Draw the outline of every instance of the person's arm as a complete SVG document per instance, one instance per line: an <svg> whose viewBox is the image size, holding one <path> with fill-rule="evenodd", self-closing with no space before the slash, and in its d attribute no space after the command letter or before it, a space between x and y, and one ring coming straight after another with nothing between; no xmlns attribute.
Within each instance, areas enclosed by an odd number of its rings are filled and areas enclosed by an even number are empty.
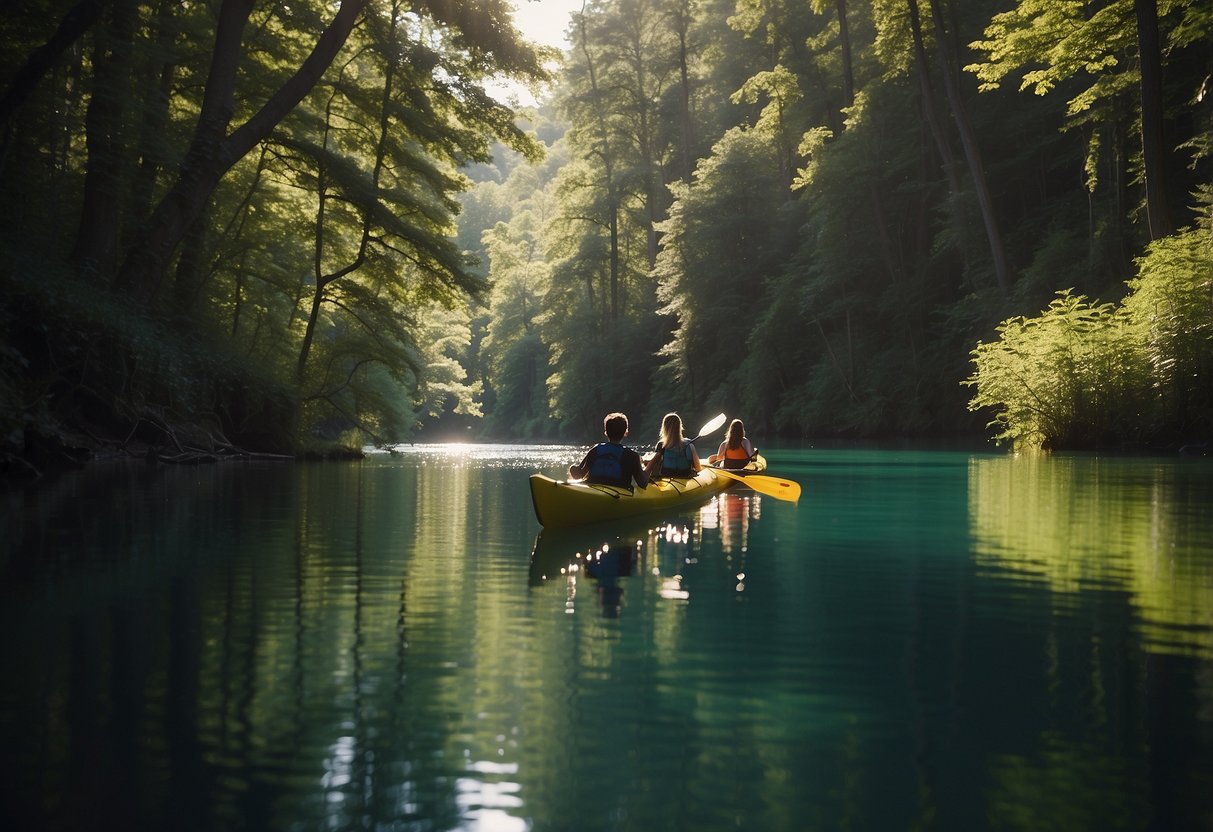
<svg viewBox="0 0 1213 832"><path fill-rule="evenodd" d="M662 446L659 442L654 451L647 461L643 464L643 470L647 478L652 479L656 477L660 472L662 463Z"/></svg>
<svg viewBox="0 0 1213 832"><path fill-rule="evenodd" d="M642 462L639 454L633 451L630 458L634 461L632 465L631 477L640 488L646 488L649 482L649 477Z"/></svg>
<svg viewBox="0 0 1213 832"><path fill-rule="evenodd" d="M568 470L568 478L571 480L581 480L585 479L589 472L593 457L596 450L596 446L588 451L580 464L570 466Z"/></svg>
<svg viewBox="0 0 1213 832"><path fill-rule="evenodd" d="M696 472L700 471L703 466L694 444L690 442L687 443L690 453L691 470Z"/></svg>
<svg viewBox="0 0 1213 832"><path fill-rule="evenodd" d="M713 464L724 460L727 447L727 440L720 442L718 450L715 454L709 456L708 463Z"/></svg>
<svg viewBox="0 0 1213 832"><path fill-rule="evenodd" d="M743 440L749 456L749 460L753 460L757 455L758 451L756 447L748 437Z"/></svg>

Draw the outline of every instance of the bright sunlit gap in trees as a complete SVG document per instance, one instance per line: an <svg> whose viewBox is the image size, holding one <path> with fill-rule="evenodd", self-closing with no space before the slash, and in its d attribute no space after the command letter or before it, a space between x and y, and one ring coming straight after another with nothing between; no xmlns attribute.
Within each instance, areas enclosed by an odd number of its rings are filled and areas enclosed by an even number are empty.
<svg viewBox="0 0 1213 832"><path fill-rule="evenodd" d="M583 0L514 0L515 15L514 23L526 40L547 46L563 49L567 47L566 33L570 15L582 8ZM524 86L509 80L487 86L489 91L500 100L508 103L515 99L520 106L534 106L538 103L535 94Z"/></svg>
<svg viewBox="0 0 1213 832"><path fill-rule="evenodd" d="M566 44L565 33L568 25L569 15L582 7L584 0L515 0L515 22L518 29L529 40L546 45L563 48Z"/></svg>

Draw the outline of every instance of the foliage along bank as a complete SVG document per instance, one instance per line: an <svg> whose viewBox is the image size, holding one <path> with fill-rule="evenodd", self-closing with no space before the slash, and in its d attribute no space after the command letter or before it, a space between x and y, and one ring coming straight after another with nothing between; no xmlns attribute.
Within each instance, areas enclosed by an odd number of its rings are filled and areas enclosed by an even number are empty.
<svg viewBox="0 0 1213 832"><path fill-rule="evenodd" d="M556 98L526 133L483 86L495 73L541 79L544 54L517 41L505 4L344 0L339 5L36 0L0 20L6 49L0 57L0 183L0 430L11 447L33 432L69 432L95 443L158 445L164 455L245 448L294 451L316 441L398 441L423 426L506 439L597 437L604 411L631 413L634 441L648 442L663 411L678 408L690 423L719 410L743 417L757 436L920 435L983 430L968 401L1002 421L1006 438L1063 445L1136 441L1174 445L1208 429L1208 399L1187 388L1091 427L1038 431L1009 381L1025 370L982 361L984 345L1014 337L1011 322L1047 307L1057 291L1116 302L1136 276L1150 298L1148 263L1181 246L1171 277L1198 279L1206 253L1195 225L1210 179L1213 12L1196 0L1111 0L1082 6L1058 0L959 3L942 0L599 0L573 16ZM1123 390L1198 373L1207 385L1208 342L1193 336L1136 356ZM1103 336L1116 348L1099 361L1115 367L1122 337L1152 343L1139 313L1126 312ZM1084 401L1057 414L1109 413ZM1056 382L1048 362L1029 371Z"/></svg>
<svg viewBox="0 0 1213 832"><path fill-rule="evenodd" d="M1098 391L1063 393L1068 383L1048 361L1030 366L1032 351L1049 354L1052 327L1023 324L1060 291L1119 302L1131 280L1140 299L1164 282L1197 299L1209 257L1207 224L1195 230L1210 188L1213 141L1213 15L1206 3L1122 0L1083 5L1049 0L961 3L938 0L808 3L774 0L616 0L588 4L569 24L570 50L552 116L569 127L552 147L561 165L507 170L468 193L461 232L468 246L481 230L493 296L481 319L487 336L470 362L484 388L485 425L499 436L596 436L602 412L619 407L633 415L635 441L648 441L664 410L678 409L690 420L721 410L744 417L755 434L818 437L981 433L992 418L1005 440L1059 447L1125 445L1167 447L1210 436L1210 397L1176 387L1145 406L1160 380L1150 366L1208 389L1210 348L1196 299L1167 327L1178 334L1165 349L1140 327L1104 330L1109 368L1132 343L1155 344ZM1037 381L1080 401L1050 407L1048 431L1033 412Z"/></svg>
<svg viewBox="0 0 1213 832"><path fill-rule="evenodd" d="M452 356L467 343L467 300L485 287L451 237L466 165L487 160L492 140L537 158L538 145L515 126L513 111L486 93L486 82L502 74L531 82L545 78L547 53L521 41L504 0L470 3L369 0L268 5L242 0L188 4L167 0L34 0L0 18L0 179L5 197L0 203L0 432L9 458L38 437L67 435L72 443L162 449L162 456L209 456L241 449L296 450L314 442L395 439L450 397L470 409L472 393Z"/></svg>
<svg viewBox="0 0 1213 832"><path fill-rule="evenodd" d="M980 343L974 351L974 374L966 381L976 389L970 407L993 410L999 438L1017 447L1063 448L1164 447L1180 442L1183 452L1207 456L1213 428L1213 217L1208 214L1199 227L1156 240L1138 262L1138 276L1129 282L1129 293L1120 304L1100 303L1063 289L1039 316L1011 318L998 326L998 340Z"/></svg>

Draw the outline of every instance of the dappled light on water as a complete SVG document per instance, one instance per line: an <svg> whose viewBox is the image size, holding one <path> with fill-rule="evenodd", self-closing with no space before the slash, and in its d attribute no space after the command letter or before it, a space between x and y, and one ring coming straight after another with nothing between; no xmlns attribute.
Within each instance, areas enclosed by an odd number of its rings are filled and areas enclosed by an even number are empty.
<svg viewBox="0 0 1213 832"><path fill-rule="evenodd" d="M544 445L524 445L465 443L402 443L381 448L370 446L363 449L371 460L381 462L390 461L392 457L414 459L423 463L449 466L470 465L519 469L552 473L563 479L569 465L579 461L586 451L585 447L558 444Z"/></svg>

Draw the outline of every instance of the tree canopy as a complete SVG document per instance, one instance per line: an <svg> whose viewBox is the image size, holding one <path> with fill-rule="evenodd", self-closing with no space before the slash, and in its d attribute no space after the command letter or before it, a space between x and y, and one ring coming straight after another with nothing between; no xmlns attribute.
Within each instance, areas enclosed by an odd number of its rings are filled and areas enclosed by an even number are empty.
<svg viewBox="0 0 1213 832"><path fill-rule="evenodd" d="M722 409L746 418L753 431L802 437L979 434L991 418L1005 440L1059 446L1147 443L1158 447L1209 434L1205 398L1189 391L1162 396L1186 402L1183 419L1172 406L1109 413L1111 401L1142 403L1162 380L1114 368L1140 336L1132 326L1105 332L1110 353L1101 360L1100 427L1080 424L1087 410L1071 408L1071 423L1045 434L1011 414L1013 378L1024 379L1025 366L1003 366L1002 382L993 382L993 345L1024 363L1033 351L1006 341L1015 332L1046 354L1053 320L1127 318L1157 274L1188 275L1199 298L1199 264L1210 256L1207 227L1198 222L1210 183L1210 16L1204 3L1022 1L1006 11L1006 4L908 0L798 4L772 0L696 3L591 2L574 18L555 112L565 120L568 162L550 178L556 208L529 248L550 268L538 337L550 361L546 387L551 417L591 438L595 417L622 407L652 426L670 408L699 414ZM1175 360L1206 384L1209 343L1197 335ZM484 378L500 404L520 400L516 374ZM1158 271L1155 260L1177 245L1191 258ZM1047 363L1031 370L1062 384ZM528 375L526 402L538 395Z"/></svg>
<svg viewBox="0 0 1213 832"><path fill-rule="evenodd" d="M348 436L380 441L410 435L424 413L477 412L459 354L470 340L468 303L487 289L453 236L467 166L488 161L494 141L538 160L541 146L517 125L514 112L485 91L488 81L509 75L529 84L546 79L550 52L526 43L513 27L509 2L345 0L339 4L264 5L245 0L206 4L84 0L78 4L30 1L5 17L1 173L5 186L2 282L10 321L5 344L6 374L16 394L3 409L8 441L25 430L63 425L107 437L183 441L212 448L240 441L280 450Z"/></svg>
<svg viewBox="0 0 1213 832"><path fill-rule="evenodd" d="M669 409L691 420L720 409L746 419L752 433L793 437L978 434L991 419L1006 440L1059 447L1207 440L1213 423L1206 308L1213 173L1213 10L1195 0L1020 0L1014 4L947 0L589 0L568 20L565 54L531 45L515 30L507 0L352 0L284 6L243 0L24 0L0 17L0 213L0 427L10 450L38 432L121 446L151 442L169 455L247 447L290 452L336 442L354 445L452 433L510 440L596 437L604 412L628 411L641 442ZM500 78L551 86L540 107L524 112L488 92Z"/></svg>

